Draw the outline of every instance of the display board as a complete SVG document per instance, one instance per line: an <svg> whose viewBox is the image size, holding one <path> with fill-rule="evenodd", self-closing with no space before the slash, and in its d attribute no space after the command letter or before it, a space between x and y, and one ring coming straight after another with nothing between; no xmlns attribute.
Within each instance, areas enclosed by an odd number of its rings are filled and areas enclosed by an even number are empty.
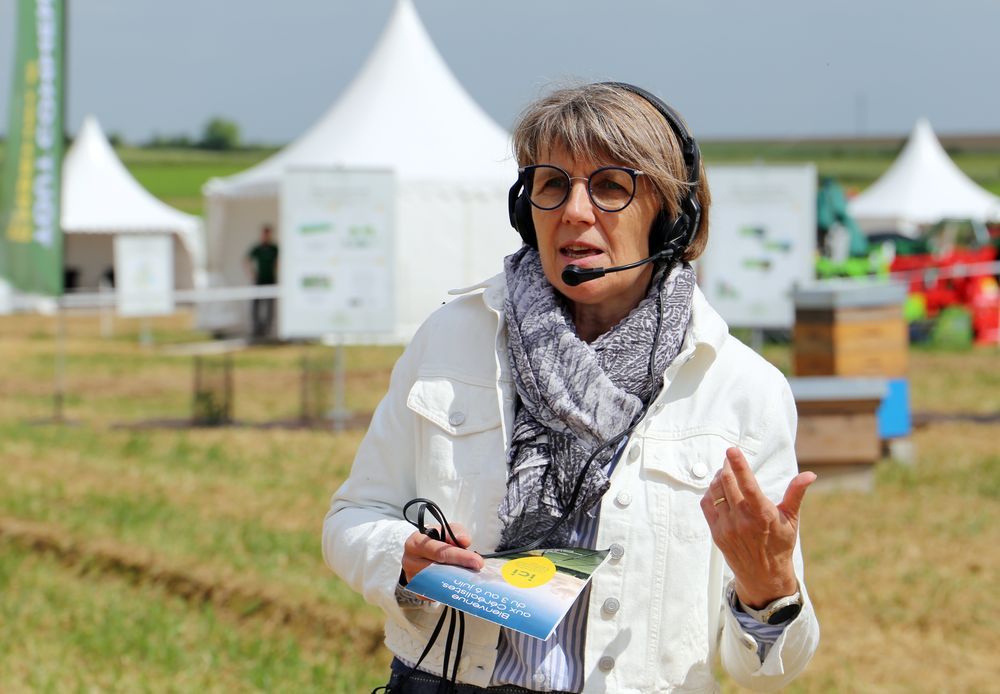
<svg viewBox="0 0 1000 694"><path fill-rule="evenodd" d="M174 283L173 240L171 234L119 234L114 237L114 260L117 313L124 317L167 315L174 313Z"/></svg>
<svg viewBox="0 0 1000 694"><path fill-rule="evenodd" d="M10 285L0 276L0 315L5 315L11 313L13 310L13 293Z"/></svg>
<svg viewBox="0 0 1000 694"><path fill-rule="evenodd" d="M394 295L393 252L395 212L395 178L390 170L293 169L286 172L281 187L278 279L280 287L279 334L282 338L317 338L334 335L349 336L391 332L394 325Z"/></svg>
<svg viewBox="0 0 1000 694"><path fill-rule="evenodd" d="M705 252L697 263L699 283L709 301L731 327L768 328L791 328L794 322L794 309L791 294L793 286L813 280L816 227L816 169L812 164L795 166L712 166L706 170L712 196L709 241Z"/></svg>

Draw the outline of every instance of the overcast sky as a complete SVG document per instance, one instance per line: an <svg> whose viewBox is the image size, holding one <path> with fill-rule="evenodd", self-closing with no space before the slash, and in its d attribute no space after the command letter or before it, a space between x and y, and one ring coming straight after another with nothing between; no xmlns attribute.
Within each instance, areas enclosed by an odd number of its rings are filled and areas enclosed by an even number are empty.
<svg viewBox="0 0 1000 694"><path fill-rule="evenodd" d="M495 120L508 130L517 112L553 78L614 79L636 83L657 93L683 112L698 137L906 134L919 116L926 115L939 133L1000 133L1000 0L689 0L414 0L432 38L461 83ZM246 141L282 143L301 133L333 103L363 63L388 19L394 0L69 0L69 129L75 131L85 114L95 112L105 129L139 142L155 133L196 135L211 116L220 115L239 122ZM16 0L0 0L0 117L6 130Z"/></svg>

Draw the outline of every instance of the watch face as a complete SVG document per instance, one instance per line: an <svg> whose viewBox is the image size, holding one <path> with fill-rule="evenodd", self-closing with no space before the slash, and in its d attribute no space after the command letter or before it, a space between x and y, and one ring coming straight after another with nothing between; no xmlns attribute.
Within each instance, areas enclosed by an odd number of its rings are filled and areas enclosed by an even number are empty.
<svg viewBox="0 0 1000 694"><path fill-rule="evenodd" d="M802 608L801 604L793 603L777 610L768 618L767 623L773 625L780 624L792 620L798 615Z"/></svg>

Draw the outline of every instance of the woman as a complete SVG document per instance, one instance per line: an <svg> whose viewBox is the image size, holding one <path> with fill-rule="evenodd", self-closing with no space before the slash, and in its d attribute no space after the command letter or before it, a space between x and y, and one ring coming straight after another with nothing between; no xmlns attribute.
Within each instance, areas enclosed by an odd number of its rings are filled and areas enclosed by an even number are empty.
<svg viewBox="0 0 1000 694"><path fill-rule="evenodd" d="M394 653L392 691L435 691L446 659L440 642L413 671L439 617L440 606L410 598L401 585L432 561L481 568L481 554L542 540L546 546L584 545L610 549L610 557L549 641L533 640L479 619L467 619L457 679L470 691L491 687L499 691L714 691L713 668L717 655L733 680L752 689L779 689L803 670L818 643L818 626L804 586L797 537L798 510L812 473L798 474L794 455L795 407L787 384L778 371L729 335L725 324L697 288L690 262L707 243L709 197L696 144L674 112L650 94L629 85L608 82L557 91L527 108L513 134L520 175L511 192L511 219L526 245L505 260L505 273L468 290L429 318L399 361L348 479L335 495L324 525L324 556L335 572L387 614L386 643ZM414 497L431 498L460 530L450 543L420 533L402 518L402 507Z"/></svg>

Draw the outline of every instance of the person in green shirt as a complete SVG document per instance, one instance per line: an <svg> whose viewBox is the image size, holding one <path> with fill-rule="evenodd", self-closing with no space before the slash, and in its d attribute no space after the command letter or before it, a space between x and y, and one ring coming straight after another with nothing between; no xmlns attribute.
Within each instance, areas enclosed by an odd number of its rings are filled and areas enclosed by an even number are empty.
<svg viewBox="0 0 1000 694"><path fill-rule="evenodd" d="M248 251L246 258L247 271L255 285L272 285L277 283L277 277L278 246L273 242L273 231L271 225L263 225L261 232L261 240ZM254 338L267 337L271 332L274 316L275 298L257 298L252 301L252 334Z"/></svg>

